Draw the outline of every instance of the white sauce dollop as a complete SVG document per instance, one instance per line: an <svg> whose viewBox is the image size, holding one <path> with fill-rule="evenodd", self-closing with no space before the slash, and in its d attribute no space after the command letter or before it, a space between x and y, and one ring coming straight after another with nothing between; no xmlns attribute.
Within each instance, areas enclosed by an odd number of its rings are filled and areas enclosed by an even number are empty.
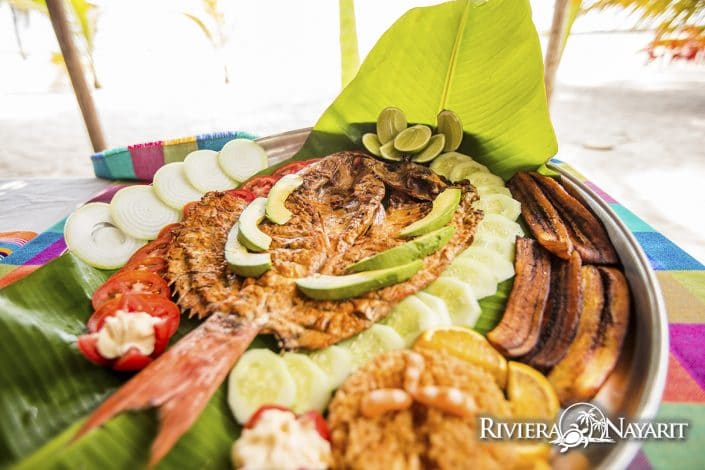
<svg viewBox="0 0 705 470"><path fill-rule="evenodd" d="M141 353L148 356L154 351L155 342L154 325L162 320L154 317L144 312L133 312L129 313L119 309L114 316L107 317L103 326L98 332L97 347L98 352L106 359L113 359L123 356L130 348L135 348Z"/></svg>
<svg viewBox="0 0 705 470"><path fill-rule="evenodd" d="M240 469L253 469L274 468L283 470L314 469L323 469L328 468L331 462L331 452L330 443L319 435L311 421L300 421L290 412L273 409L267 411L262 415L254 428L250 429L243 429L241 436L233 445L232 456L234 467Z"/></svg>

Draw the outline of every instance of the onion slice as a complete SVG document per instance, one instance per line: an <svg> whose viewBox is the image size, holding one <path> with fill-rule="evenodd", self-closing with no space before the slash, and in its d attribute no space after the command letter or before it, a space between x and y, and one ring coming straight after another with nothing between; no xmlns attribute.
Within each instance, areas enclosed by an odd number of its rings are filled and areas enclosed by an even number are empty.
<svg viewBox="0 0 705 470"><path fill-rule="evenodd" d="M234 139L225 144L219 154L218 161L222 170L229 176L237 181L243 182L252 176L268 167L268 161L266 152L260 145L251 140L245 139Z"/></svg>
<svg viewBox="0 0 705 470"><path fill-rule="evenodd" d="M184 173L188 181L198 190L202 192L229 190L237 187L237 183L225 174L218 163L218 152L204 149L192 152L185 157L184 164Z"/></svg>
<svg viewBox="0 0 705 470"><path fill-rule="evenodd" d="M151 186L144 185L128 186L120 190L115 194L110 205L110 213L116 225L127 234L135 238L151 240L156 238L160 230L166 225L178 222L180 218L180 213L161 202Z"/></svg>
<svg viewBox="0 0 705 470"><path fill-rule="evenodd" d="M153 178L153 187L156 194L160 200L170 207L181 211L186 203L193 201L200 200L203 193L199 191L189 183L184 174L184 162L174 162L165 165L158 169Z"/></svg>
<svg viewBox="0 0 705 470"><path fill-rule="evenodd" d="M110 205L105 203L95 202L84 205L70 215L65 224L64 231L64 237L68 248L73 254L86 263L96 268L103 269L116 269L122 267L134 252L146 243L145 240L137 239L126 234L115 225L111 216Z"/></svg>

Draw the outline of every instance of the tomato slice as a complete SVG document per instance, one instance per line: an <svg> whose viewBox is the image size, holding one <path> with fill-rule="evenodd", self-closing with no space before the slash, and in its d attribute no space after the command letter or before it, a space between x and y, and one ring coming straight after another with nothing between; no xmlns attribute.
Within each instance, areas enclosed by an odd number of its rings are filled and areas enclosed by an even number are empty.
<svg viewBox="0 0 705 470"><path fill-rule="evenodd" d="M155 256L166 256L171 242L171 236L168 237L158 238L148 243L135 252L130 258L125 266L137 263L144 258Z"/></svg>
<svg viewBox="0 0 705 470"><path fill-rule="evenodd" d="M97 334L85 334L78 337L77 344L78 348L88 360L95 364L104 366L110 364L112 361L101 356L97 349Z"/></svg>
<svg viewBox="0 0 705 470"><path fill-rule="evenodd" d="M314 159L295 161L285 165L279 168L272 173L272 176L276 177L277 179L289 174L296 173L302 169L308 166L321 160L321 158L314 158Z"/></svg>
<svg viewBox="0 0 705 470"><path fill-rule="evenodd" d="M261 175L251 179L242 185L240 189L249 191L254 194L255 197L265 197L268 195L269 191L274 184L279 178L269 175Z"/></svg>
<svg viewBox="0 0 705 470"><path fill-rule="evenodd" d="M168 263L165 257L161 256L148 256L138 260L129 262L119 271L122 272L133 270L150 272L161 277L166 273Z"/></svg>
<svg viewBox="0 0 705 470"><path fill-rule="evenodd" d="M225 191L225 193L233 197L242 199L249 203L254 200L255 196L251 191L244 189L234 189Z"/></svg>
<svg viewBox="0 0 705 470"><path fill-rule="evenodd" d="M112 366L113 369L117 371L133 371L140 370L147 366L152 360L152 358L141 353L136 348L132 348L120 357L116 359Z"/></svg>
<svg viewBox="0 0 705 470"><path fill-rule="evenodd" d="M178 327L180 318L180 311L177 305L166 298L162 296L153 294L136 294L132 293L123 295L107 302L92 314L87 323L88 330L92 333L98 332L102 328L106 318L115 315L119 309L128 313L135 312L143 312L155 317L163 319L166 323L166 331L169 337L175 332Z"/></svg>
<svg viewBox="0 0 705 470"><path fill-rule="evenodd" d="M313 422L315 429L320 436L325 440L330 441L330 432L327 423L321 414L317 411L312 410L303 414L298 418L300 421L304 421L309 420Z"/></svg>
<svg viewBox="0 0 705 470"><path fill-rule="evenodd" d="M249 420L245 423L244 428L249 429L254 428L257 424L261 418L264 413L270 410L276 410L288 412L295 416L297 415L289 408L284 406L271 404L273 405L263 405L251 416Z"/></svg>
<svg viewBox="0 0 705 470"><path fill-rule="evenodd" d="M178 223L172 223L174 224L169 224L163 227L157 236L157 239L167 238L171 239L173 237L174 231L181 225Z"/></svg>
<svg viewBox="0 0 705 470"><path fill-rule="evenodd" d="M97 310L108 301L112 299L127 293L146 293L159 295L169 299L170 291L167 282L156 274L143 270L127 270L116 273L112 276L101 286L94 293L92 299L92 307Z"/></svg>

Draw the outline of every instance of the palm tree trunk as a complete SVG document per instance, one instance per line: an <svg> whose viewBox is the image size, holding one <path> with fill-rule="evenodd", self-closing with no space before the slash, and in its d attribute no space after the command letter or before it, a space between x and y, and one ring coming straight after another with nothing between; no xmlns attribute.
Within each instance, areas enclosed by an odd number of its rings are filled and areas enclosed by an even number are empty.
<svg viewBox="0 0 705 470"><path fill-rule="evenodd" d="M22 39L19 28L19 22L18 13L14 6L10 4L10 8L12 15L14 29L14 33L18 48L21 56L23 60L28 57L23 44Z"/></svg>
<svg viewBox="0 0 705 470"><path fill-rule="evenodd" d="M544 76L545 74L545 85L547 98L550 103L554 85L557 71L561 56L562 43L565 27L567 8L570 0L555 0L553 20L546 51Z"/></svg>

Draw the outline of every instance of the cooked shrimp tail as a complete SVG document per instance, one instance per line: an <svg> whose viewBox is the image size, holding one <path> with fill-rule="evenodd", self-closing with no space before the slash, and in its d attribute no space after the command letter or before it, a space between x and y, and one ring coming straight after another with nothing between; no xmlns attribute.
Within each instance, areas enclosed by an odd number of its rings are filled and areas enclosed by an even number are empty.
<svg viewBox="0 0 705 470"><path fill-rule="evenodd" d="M149 466L154 466L166 455L176 442L193 424L239 358L260 330L260 326L231 315L214 314L205 322L182 339L170 349L126 383L95 410L74 437L74 441L123 411L143 409L149 407L159 407L159 430L152 446Z"/></svg>

